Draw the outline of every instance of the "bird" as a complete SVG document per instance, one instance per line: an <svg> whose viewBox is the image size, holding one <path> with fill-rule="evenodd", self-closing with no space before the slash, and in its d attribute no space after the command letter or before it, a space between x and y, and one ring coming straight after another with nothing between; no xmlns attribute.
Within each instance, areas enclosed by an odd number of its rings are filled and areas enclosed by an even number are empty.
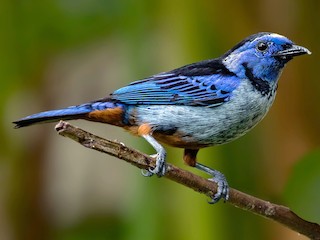
<svg viewBox="0 0 320 240"><path fill-rule="evenodd" d="M144 176L156 175L160 177L167 173L166 152L163 144L184 149L183 160L188 165L205 172L213 178L208 179L217 184L217 190L209 203L215 203L222 199L226 202L229 198L229 186L224 174L217 170L207 167L197 161L197 152L203 148L227 143L241 137L260 122L267 113L274 101L276 95L279 78L285 65L296 56L312 54L307 48L297 45L286 37L279 34L268 32L259 32L245 38L225 53L219 57L190 64L166 72L162 72L140 80L135 81L100 99L82 104L60 109L41 112L25 117L13 122L16 129L38 123L52 122L62 120L70 120L81 119L108 124L120 127L135 135L142 137L155 149L156 166L142 172Z"/></svg>

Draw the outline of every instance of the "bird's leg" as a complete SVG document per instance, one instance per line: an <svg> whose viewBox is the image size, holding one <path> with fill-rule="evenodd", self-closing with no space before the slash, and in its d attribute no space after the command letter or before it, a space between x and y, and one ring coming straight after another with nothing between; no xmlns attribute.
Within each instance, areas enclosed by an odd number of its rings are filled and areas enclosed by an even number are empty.
<svg viewBox="0 0 320 240"><path fill-rule="evenodd" d="M150 167L147 171L143 171L142 174L149 177L155 174L160 177L165 175L166 171L166 152L162 145L157 142L150 134L146 134L148 135L142 135L142 137L146 139L152 146L157 152L156 157L156 164L155 168L151 169Z"/></svg>
<svg viewBox="0 0 320 240"><path fill-rule="evenodd" d="M196 162L196 154L197 156L198 149L185 149L183 158L186 164L190 166L194 167L214 177L209 179L209 180L215 182L217 185L217 192L209 203L212 204L217 203L221 198L227 201L229 197L229 187L226 179L224 175L220 172L214 169L212 169L206 166Z"/></svg>

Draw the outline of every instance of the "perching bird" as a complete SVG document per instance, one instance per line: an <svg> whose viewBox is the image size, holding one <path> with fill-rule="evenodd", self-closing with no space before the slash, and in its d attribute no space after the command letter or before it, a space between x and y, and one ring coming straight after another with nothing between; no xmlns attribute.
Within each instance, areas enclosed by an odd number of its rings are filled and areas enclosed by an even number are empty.
<svg viewBox="0 0 320 240"><path fill-rule="evenodd" d="M293 57L305 54L312 54L309 50L301 46L296 45L286 37L273 33L262 32L249 36L235 46L220 57L191 64L170 71L157 74L145 79L137 81L115 91L107 97L91 102L58 110L42 112L14 121L16 129L37 123L61 120L82 119L110 124L121 127L136 135L141 136L149 142L157 152L155 168L150 169L143 175L150 176L154 174L161 176L166 175L166 152L160 142L176 147L184 148L184 154L183 158L186 164L201 170L213 176L211 180L217 183L218 189L211 203L215 203L221 199L228 200L229 194L229 188L225 176L217 170L211 169L197 162L196 156L199 149L229 142L243 135L255 126L266 114L274 101L279 77L284 67Z"/></svg>

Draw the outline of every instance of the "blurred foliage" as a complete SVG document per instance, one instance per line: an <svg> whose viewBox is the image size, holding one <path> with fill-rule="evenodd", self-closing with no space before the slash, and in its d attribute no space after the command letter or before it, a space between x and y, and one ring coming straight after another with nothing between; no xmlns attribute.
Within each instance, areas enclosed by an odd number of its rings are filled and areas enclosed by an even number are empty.
<svg viewBox="0 0 320 240"><path fill-rule="evenodd" d="M0 9L0 87L1 113L0 128L1 146L0 179L0 239L221 239L305 239L277 224L222 203L212 206L206 203L206 198L174 183L162 179L141 177L138 171L105 156L93 153L56 136L51 125L34 127L17 131L12 129L11 121L33 112L75 104L98 98L131 81L193 62L218 56L246 36L259 31L277 32L310 49L314 54L294 60L286 69L280 82L277 100L267 117L256 129L235 142L222 146L201 150L199 157L200 161L225 173L231 186L276 203L288 203L303 216L317 221L319 180L320 170L318 152L309 155L297 163L301 157L319 147L320 119L319 97L320 93L320 83L318 75L320 22L318 18L320 2L313 0L299 0L193 1L73 0L17 1L3 0ZM97 126L96 132L107 133L128 144L152 153L151 149L142 141L105 126ZM169 161L185 168L181 162L182 151L168 148ZM90 129L93 123L84 126Z"/></svg>
<svg viewBox="0 0 320 240"><path fill-rule="evenodd" d="M320 208L316 208L320 201L320 194L319 190L320 182L320 176L319 172L320 166L320 150L316 150L309 153L305 156L297 163L295 165L284 192L284 197L286 201L286 204L296 211L300 216L311 221L319 223L320 221Z"/></svg>

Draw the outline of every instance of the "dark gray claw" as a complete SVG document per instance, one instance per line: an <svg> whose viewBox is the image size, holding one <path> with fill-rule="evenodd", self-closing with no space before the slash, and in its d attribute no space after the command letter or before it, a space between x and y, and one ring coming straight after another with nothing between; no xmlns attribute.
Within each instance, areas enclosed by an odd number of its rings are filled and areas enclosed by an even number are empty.
<svg viewBox="0 0 320 240"><path fill-rule="evenodd" d="M154 168L150 168L147 170L142 170L142 175L146 177L150 177L154 175L155 174L159 177L161 177L165 175L166 171L166 163L165 161L166 155L165 151L161 151L157 154L156 155L156 165Z"/></svg>
<svg viewBox="0 0 320 240"><path fill-rule="evenodd" d="M226 179L224 175L220 172L214 169L212 169L203 165L199 163L196 163L196 168L209 174L213 176L214 177L209 179L209 180L215 182L217 185L217 192L209 203L212 204L213 204L217 203L220 199L224 199L226 202L229 198L229 187Z"/></svg>
<svg viewBox="0 0 320 240"><path fill-rule="evenodd" d="M208 179L209 180L214 182L217 183L218 187L217 192L209 203L212 204L214 204L218 202L221 198L225 200L223 201L227 201L229 198L229 187L225 177L222 173L218 172L222 175L216 174L214 178Z"/></svg>

